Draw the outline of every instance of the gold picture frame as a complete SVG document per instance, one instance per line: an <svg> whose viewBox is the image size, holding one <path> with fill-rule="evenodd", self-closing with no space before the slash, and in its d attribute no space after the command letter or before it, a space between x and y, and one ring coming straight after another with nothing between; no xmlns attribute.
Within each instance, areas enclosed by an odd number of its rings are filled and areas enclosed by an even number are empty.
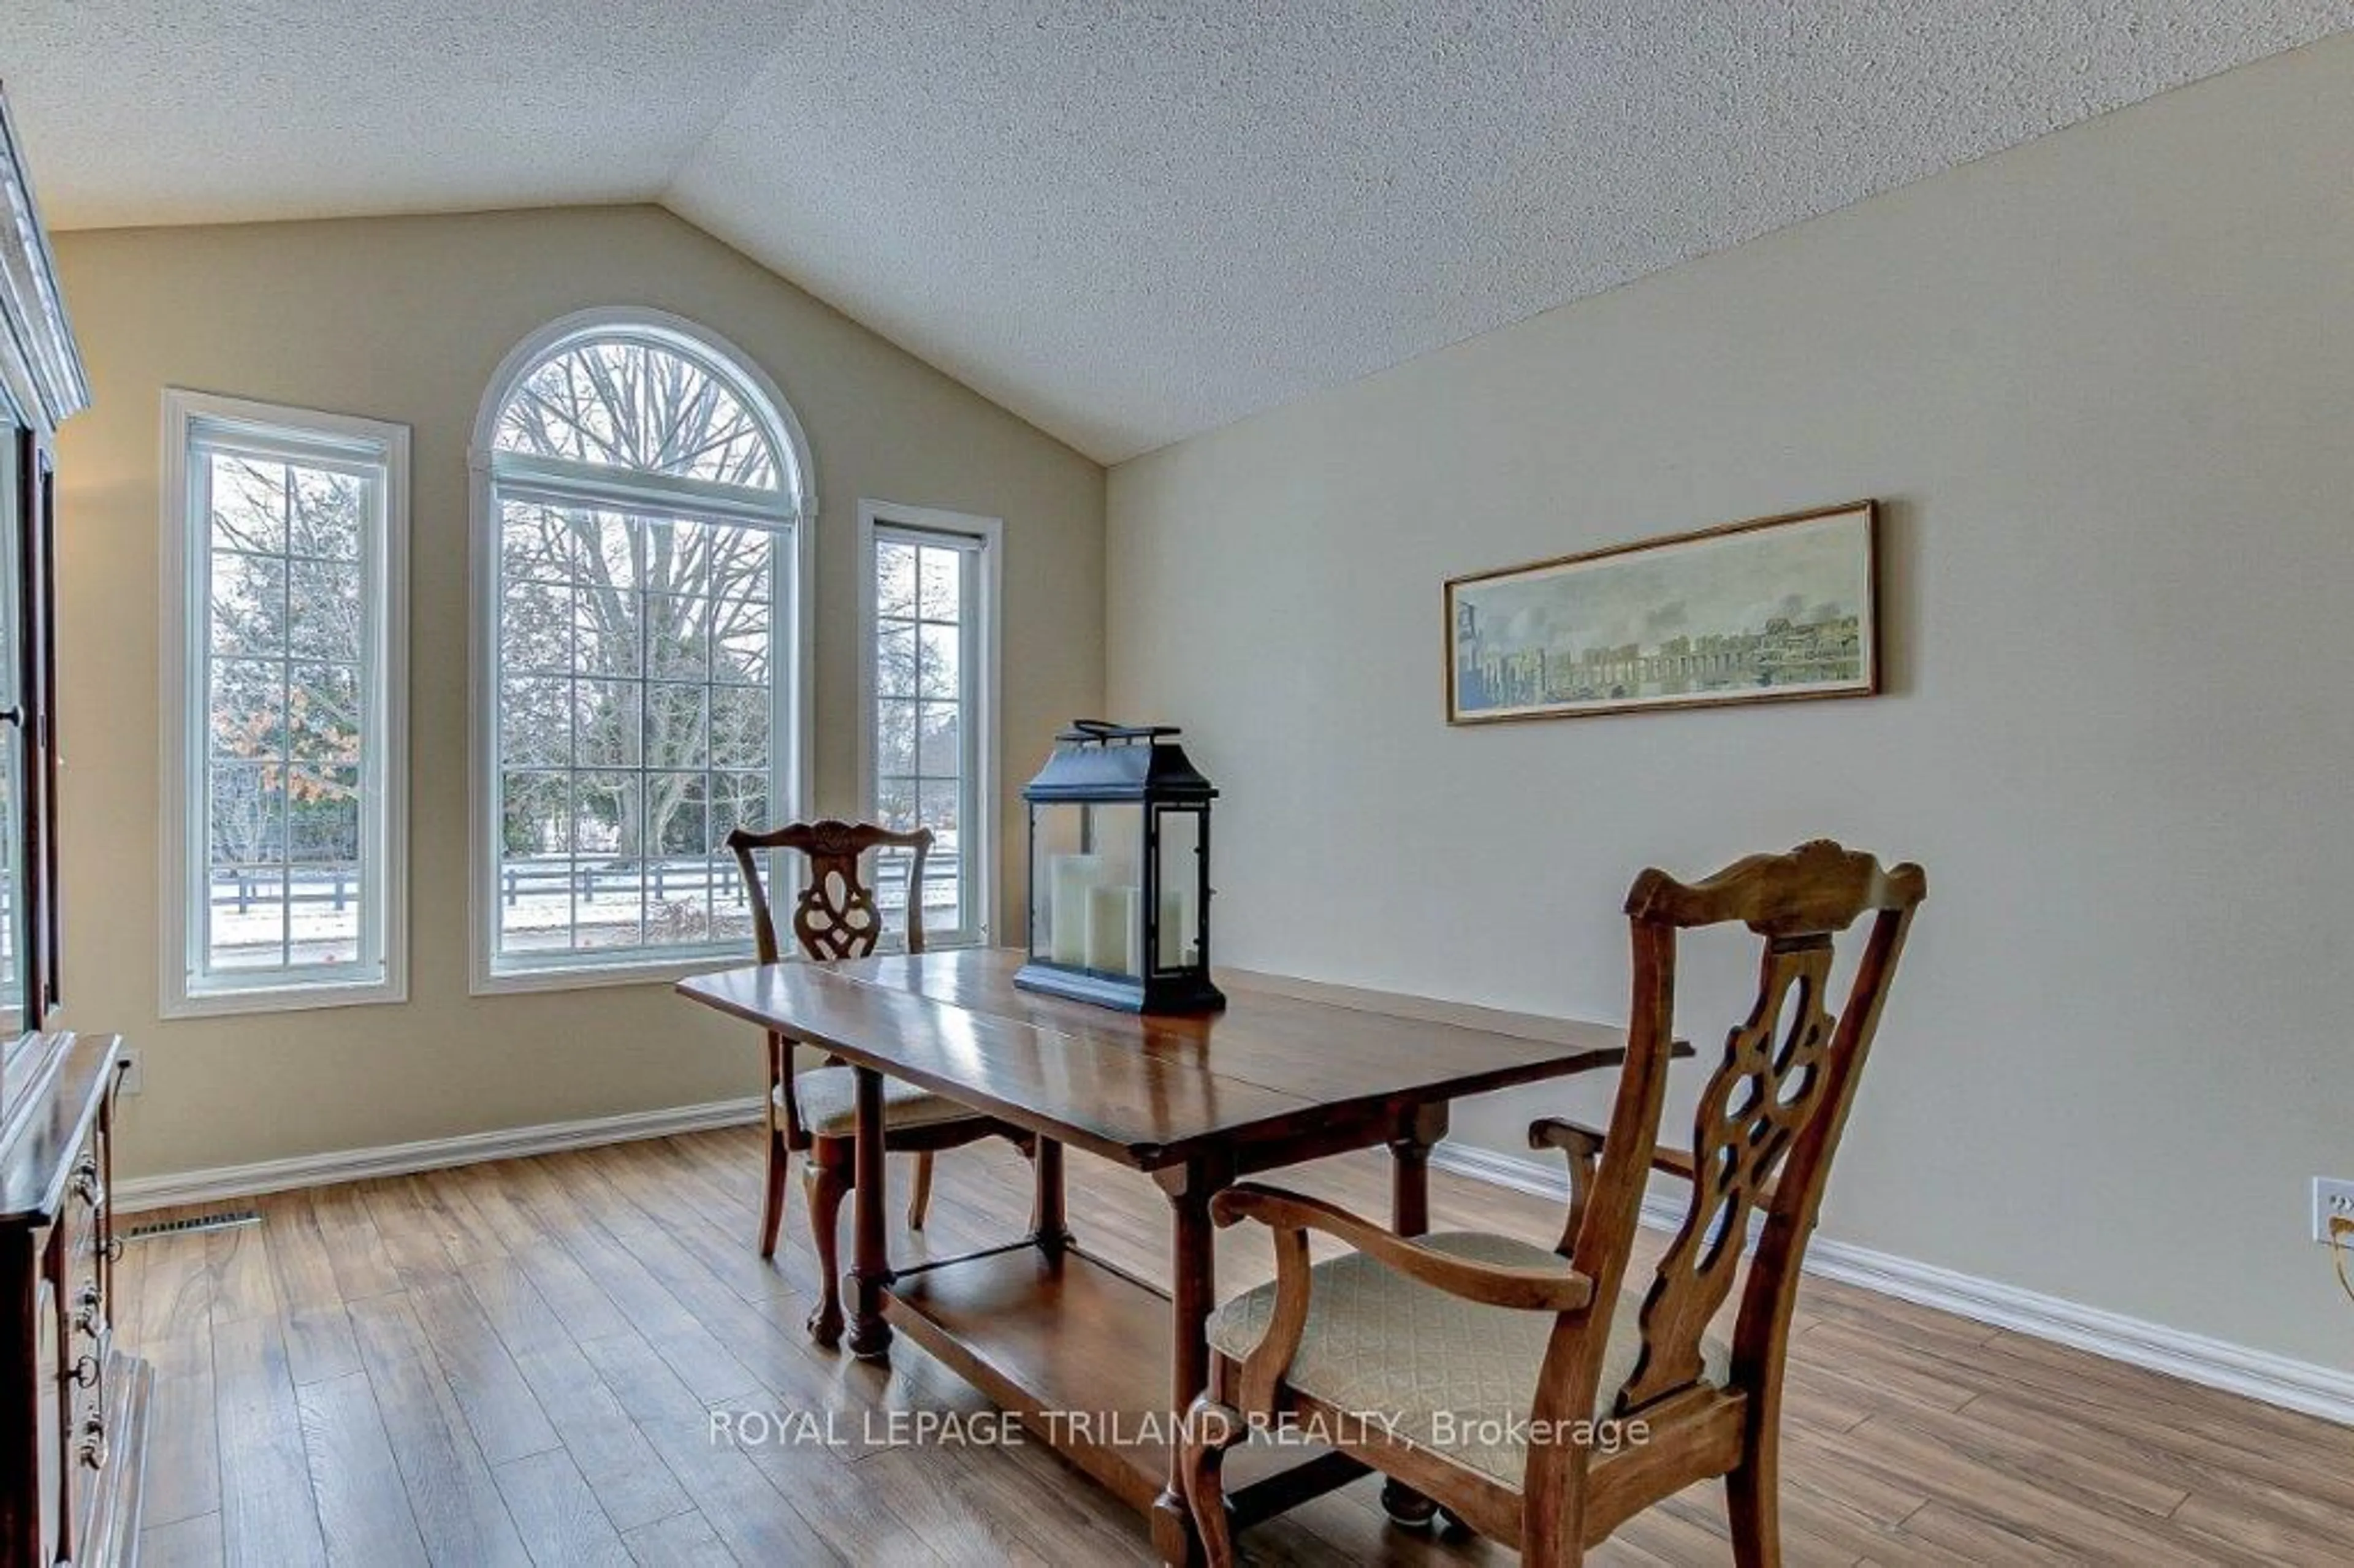
<svg viewBox="0 0 2354 1568"><path fill-rule="evenodd" d="M1445 697L1447 723L1464 725L1872 695L1881 692L1877 500L1868 500L1768 516L1447 578L1443 588Z"/></svg>

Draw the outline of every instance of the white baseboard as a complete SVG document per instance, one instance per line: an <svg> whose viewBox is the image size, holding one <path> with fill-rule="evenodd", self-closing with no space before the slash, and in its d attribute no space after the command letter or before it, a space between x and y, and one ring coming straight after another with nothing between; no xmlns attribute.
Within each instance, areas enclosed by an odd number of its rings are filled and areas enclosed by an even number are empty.
<svg viewBox="0 0 2354 1568"><path fill-rule="evenodd" d="M762 1100L750 1097L459 1136L118 1181L112 1187L116 1213L129 1213L167 1206L216 1202L313 1186L746 1124L761 1118Z"/></svg>
<svg viewBox="0 0 2354 1568"><path fill-rule="evenodd" d="M2354 1425L2354 1374L2266 1352L1818 1235L1808 1245L1806 1272L2243 1396L2348 1425ZM1566 1168L1447 1141L1433 1150L1432 1166L1522 1192L1567 1202ZM1683 1208L1655 1195L1645 1202L1642 1219L1647 1227L1668 1230L1682 1224Z"/></svg>
<svg viewBox="0 0 2354 1568"><path fill-rule="evenodd" d="M2336 1422L2354 1425L2354 1375L1818 1235L1808 1247L1807 1272ZM750 1123L762 1116L761 1102L753 1097L118 1181L112 1189L118 1213L248 1197L276 1192ZM1558 1167L1448 1141L1432 1150L1434 1167L1520 1192L1565 1202L1566 1173ZM1681 1223L1681 1208L1654 1197L1645 1203L1643 1223L1664 1230Z"/></svg>

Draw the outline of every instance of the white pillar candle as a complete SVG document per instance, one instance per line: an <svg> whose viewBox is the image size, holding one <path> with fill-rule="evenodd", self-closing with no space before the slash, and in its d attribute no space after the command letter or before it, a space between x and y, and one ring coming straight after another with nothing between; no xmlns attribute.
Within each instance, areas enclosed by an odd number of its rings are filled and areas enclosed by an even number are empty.
<svg viewBox="0 0 2354 1568"><path fill-rule="evenodd" d="M1134 976L1141 973L1139 951L1140 939L1141 888L1134 885L1095 886L1090 895L1087 968Z"/></svg>
<svg viewBox="0 0 2354 1568"><path fill-rule="evenodd" d="M1162 887L1160 897L1157 967L1163 969L1176 968L1193 961L1194 937L1192 891L1190 887Z"/></svg>
<svg viewBox="0 0 2354 1568"><path fill-rule="evenodd" d="M1076 968L1087 965L1090 915L1089 895L1101 878L1101 860L1097 854L1068 853L1049 856L1048 954L1054 963Z"/></svg>

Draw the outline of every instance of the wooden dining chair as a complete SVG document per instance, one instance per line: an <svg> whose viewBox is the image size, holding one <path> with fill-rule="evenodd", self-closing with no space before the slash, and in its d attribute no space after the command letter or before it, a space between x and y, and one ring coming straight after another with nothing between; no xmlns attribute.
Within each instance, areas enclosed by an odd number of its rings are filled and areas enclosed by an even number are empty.
<svg viewBox="0 0 2354 1568"><path fill-rule="evenodd" d="M781 960L777 926L756 855L762 850L787 849L807 856L810 874L791 910L791 931L803 956L817 960L864 958L876 951L885 931L884 917L862 869L865 855L878 850L903 850L909 855L904 945L910 954L925 951L921 889L934 835L928 828L905 832L831 819L758 832L737 827L726 841L740 868L751 903L757 959L765 965ZM837 1224L843 1201L854 1187L854 1073L836 1058L797 1073L794 1042L774 1031L768 1034L767 1171L759 1249L762 1258L773 1257L781 1223L788 1169L794 1154L806 1156L805 1190L822 1278L819 1301L808 1322L812 1336L829 1348L838 1343L843 1330ZM904 1081L885 1078L885 1150L916 1155L916 1178L908 1213L910 1229L921 1230L928 1212L934 1153L994 1135L1007 1137L1029 1153L1029 1135Z"/></svg>
<svg viewBox="0 0 2354 1568"><path fill-rule="evenodd" d="M1628 895L1634 988L1627 1058L1607 1132L1549 1118L1531 1128L1532 1147L1561 1149L1571 1163L1567 1224L1556 1249L1477 1232L1405 1238L1323 1202L1251 1183L1230 1188L1212 1202L1218 1224L1259 1220L1274 1232L1278 1279L1227 1304L1211 1319L1212 1383L1188 1420L1184 1489L1212 1564L1235 1561L1221 1474L1224 1454L1255 1425L1296 1420L1452 1517L1538 1565L1575 1564L1625 1520L1702 1478L1725 1478L1734 1560L1744 1568L1778 1564L1777 1452L1784 1367L1802 1257L1913 913L1925 895L1925 873L1818 841L1787 854L1750 857L1694 885L1646 870ZM1736 923L1763 939L1758 993L1699 1096L1689 1151L1658 1145L1672 1038L1679 934ZM1691 1190L1681 1221L1647 1284L1626 1283L1649 1173L1679 1176ZM1835 938L1872 915L1842 1011L1828 1010ZM1726 1340L1711 1329L1732 1292L1755 1221L1754 1253ZM1336 1235L1357 1251L1311 1266L1309 1232Z"/></svg>

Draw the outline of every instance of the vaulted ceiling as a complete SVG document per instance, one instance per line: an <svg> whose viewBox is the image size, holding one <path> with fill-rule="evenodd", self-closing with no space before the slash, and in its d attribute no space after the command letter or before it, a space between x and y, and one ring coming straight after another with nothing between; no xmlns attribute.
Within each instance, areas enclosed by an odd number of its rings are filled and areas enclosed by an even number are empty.
<svg viewBox="0 0 2354 1568"><path fill-rule="evenodd" d="M2196 79L2354 25L2354 0L11 0L0 9L0 66L55 227L160 224L656 199L1085 452L1110 462L1872 195Z"/></svg>

